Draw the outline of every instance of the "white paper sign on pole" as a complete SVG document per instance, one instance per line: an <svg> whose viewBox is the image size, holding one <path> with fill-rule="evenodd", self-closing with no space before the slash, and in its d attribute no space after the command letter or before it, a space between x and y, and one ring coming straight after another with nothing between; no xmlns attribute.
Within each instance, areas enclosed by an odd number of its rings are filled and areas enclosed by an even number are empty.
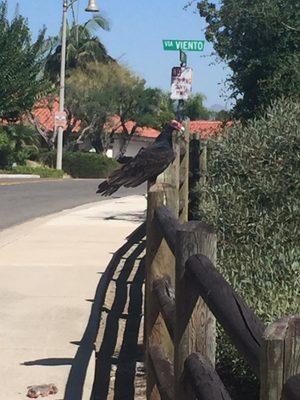
<svg viewBox="0 0 300 400"><path fill-rule="evenodd" d="M193 72L192 68L184 67L173 67L172 71L171 94L171 99L174 100L187 100L192 91L192 80Z"/></svg>
<svg viewBox="0 0 300 400"><path fill-rule="evenodd" d="M61 127L64 129L67 127L67 115L65 111L62 112L58 111L55 113L54 120L55 118L55 124L56 128Z"/></svg>

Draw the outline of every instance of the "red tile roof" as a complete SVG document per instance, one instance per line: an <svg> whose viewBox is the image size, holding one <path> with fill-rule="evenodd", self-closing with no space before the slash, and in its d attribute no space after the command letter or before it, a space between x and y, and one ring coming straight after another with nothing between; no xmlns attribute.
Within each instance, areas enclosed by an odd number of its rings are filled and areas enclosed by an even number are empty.
<svg viewBox="0 0 300 400"><path fill-rule="evenodd" d="M104 127L107 133L112 134L110 133L122 134L123 132L123 128L120 121L120 117L116 115L111 117ZM149 127L137 127L135 131L135 135L143 137L151 138L155 138L161 133L157 130ZM135 125L135 121L126 121L125 125L129 133L131 132Z"/></svg>
<svg viewBox="0 0 300 400"><path fill-rule="evenodd" d="M48 131L53 131L54 129L54 118L55 112L59 111L59 103L58 99L55 99L47 98L40 101L34 106L33 113L34 117L38 119L40 124Z"/></svg>
<svg viewBox="0 0 300 400"><path fill-rule="evenodd" d="M55 112L59 111L59 103L58 98L53 98L49 97L40 101L34 108L33 113L39 120L40 124L50 132L54 130L54 118ZM217 121L198 120L198 121L190 121L190 130L191 134L199 133L201 138L206 139L206 138L220 134L223 128L223 122ZM116 115L117 116L112 116L104 127L107 133L112 133L123 134L123 129L120 121L120 117ZM136 136L148 138L155 138L161 133L157 130L149 127L138 127L135 132ZM128 131L131 132L135 124L135 121L129 121L125 124ZM80 129L80 121L78 121L73 131L77 133Z"/></svg>
<svg viewBox="0 0 300 400"><path fill-rule="evenodd" d="M199 121L191 121L190 124L190 130L191 134L195 134L199 133L200 137L203 139L205 139L209 137L216 136L222 132L223 128L223 122L219 121L218 121L197 120Z"/></svg>
<svg viewBox="0 0 300 400"><path fill-rule="evenodd" d="M205 139L206 138L217 135L223 130L223 122L217 121L197 120L199 121L190 121L190 133L195 134L199 133L201 138ZM123 129L120 122L120 118L114 115L106 125L107 134L112 132L119 134L123 134ZM151 138L156 138L161 132L153 128L145 127L138 127L135 132L136 136ZM131 131L135 124L133 121L128 121L125 125L129 132Z"/></svg>
<svg viewBox="0 0 300 400"><path fill-rule="evenodd" d="M34 118L38 118L39 122L47 131L52 132L54 131L55 122L54 121L55 113L59 111L59 102L58 98L48 97L42 100L41 100L34 106L33 111ZM80 129L80 121L78 121L73 129L73 132L78 132Z"/></svg>

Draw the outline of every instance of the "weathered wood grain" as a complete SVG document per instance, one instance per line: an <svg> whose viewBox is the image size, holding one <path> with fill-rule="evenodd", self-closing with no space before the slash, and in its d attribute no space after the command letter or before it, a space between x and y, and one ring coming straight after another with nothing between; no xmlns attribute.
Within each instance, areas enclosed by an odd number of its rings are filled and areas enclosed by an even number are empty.
<svg viewBox="0 0 300 400"><path fill-rule="evenodd" d="M145 296L145 331L146 363L150 366L151 362L149 353L150 343L150 339L154 327L157 323L158 314L158 310L152 294L152 286L160 267L159 266L162 261L162 242L163 238L160 232L157 230L153 221L154 217L154 212L156 208L164 203L164 195L163 191L158 189L158 188L155 184L149 188L148 193L147 221L146 260L146 273ZM154 389L156 386L156 377L152 368L148 368L147 373L147 400L159 400L157 393ZM159 338L159 331L158 333L158 340Z"/></svg>
<svg viewBox="0 0 300 400"><path fill-rule="evenodd" d="M159 305L159 309L162 315L164 320L170 336L173 340L174 336L175 316L175 306L174 295L175 293L174 288L171 287L170 279L165 277L165 278L158 279L154 282L153 287L154 296L156 297Z"/></svg>
<svg viewBox="0 0 300 400"><path fill-rule="evenodd" d="M149 353L151 358L152 366L156 376L157 385L161 400L174 400L174 371L173 366L171 361L167 359L163 347L157 345L153 345L149 347Z"/></svg>
<svg viewBox="0 0 300 400"><path fill-rule="evenodd" d="M282 396L282 391L285 383L290 378L300 373L300 316L298 317L285 317L267 327L263 337L263 341L261 359L261 374L260 372L261 383L260 400L280 400Z"/></svg>
<svg viewBox="0 0 300 400"><path fill-rule="evenodd" d="M200 182L203 186L204 185L206 184L207 176L207 143L205 140L201 140L200 143Z"/></svg>
<svg viewBox="0 0 300 400"><path fill-rule="evenodd" d="M190 121L186 120L184 124L185 128L184 136L180 141L180 157L179 180L179 221L183 223L188 221L189 199L189 151L190 129L189 131Z"/></svg>
<svg viewBox="0 0 300 400"><path fill-rule="evenodd" d="M215 363L215 319L204 302L199 296L199 292L187 277L185 271L185 265L190 256L203 252L215 261L216 259L216 245L217 241L215 233L212 227L198 222L190 222L183 225L177 230L176 237L176 290L175 294L176 312L175 337L174 341L176 400L181 400L186 399L186 389L184 385L184 362L189 355L194 352L199 352L208 357L213 364Z"/></svg>
<svg viewBox="0 0 300 400"><path fill-rule="evenodd" d="M156 182L164 187L170 189L165 191L165 204L169 209L173 211L178 218L179 212L179 180L180 158L180 148L178 136L177 131L173 136L173 149L176 155L175 159L171 165L157 178Z"/></svg>
<svg viewBox="0 0 300 400"><path fill-rule="evenodd" d="M154 213L157 208L166 202L166 192L175 190L159 183L152 186L148 193L147 237L146 266L146 296L145 311L146 315L145 322L146 329L145 330L146 350L149 355L149 345L159 345L163 346L165 353L169 359L173 360L174 354L173 344L162 316L161 316L156 298L153 294L153 284L156 279L169 275L171 282L175 280L175 261L172 253L160 230L154 220ZM157 392L155 390L156 379L152 369L149 369L147 377L147 399L157 400Z"/></svg>
<svg viewBox="0 0 300 400"><path fill-rule="evenodd" d="M180 224L171 210L164 206L156 208L155 215L155 220L157 224L158 228L162 233L162 234L169 246L173 254L175 254L176 242L176 231L180 228Z"/></svg>
<svg viewBox="0 0 300 400"><path fill-rule="evenodd" d="M231 400L231 399L221 380L210 361L204 356L199 353L194 353L188 357L185 363L185 375L188 382L186 383L190 384L197 399L206 400Z"/></svg>

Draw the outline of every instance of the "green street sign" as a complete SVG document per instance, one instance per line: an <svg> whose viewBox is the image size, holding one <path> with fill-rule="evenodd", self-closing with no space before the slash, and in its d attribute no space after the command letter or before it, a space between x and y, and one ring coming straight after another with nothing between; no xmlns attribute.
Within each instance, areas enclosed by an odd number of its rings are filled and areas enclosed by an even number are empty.
<svg viewBox="0 0 300 400"><path fill-rule="evenodd" d="M163 40L163 46L165 51L203 51L204 49L204 40Z"/></svg>

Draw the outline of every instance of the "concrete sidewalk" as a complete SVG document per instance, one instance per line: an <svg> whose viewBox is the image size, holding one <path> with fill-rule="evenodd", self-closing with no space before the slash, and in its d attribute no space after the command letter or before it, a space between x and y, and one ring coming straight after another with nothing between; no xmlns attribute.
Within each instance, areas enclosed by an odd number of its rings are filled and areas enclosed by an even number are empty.
<svg viewBox="0 0 300 400"><path fill-rule="evenodd" d="M91 303L99 280L114 252L123 244L124 238L142 222L146 205L144 196L131 196L101 202L78 208L40 219L0 232L0 371L1 383L0 400L8 399L13 400L26 399L27 386L48 383L55 383L60 391L55 395L51 395L49 399L56 400L60 399L69 400L89 399L93 380L94 355L90 353L92 343L82 340L90 317ZM87 371L81 371L80 357L91 359Z"/></svg>

